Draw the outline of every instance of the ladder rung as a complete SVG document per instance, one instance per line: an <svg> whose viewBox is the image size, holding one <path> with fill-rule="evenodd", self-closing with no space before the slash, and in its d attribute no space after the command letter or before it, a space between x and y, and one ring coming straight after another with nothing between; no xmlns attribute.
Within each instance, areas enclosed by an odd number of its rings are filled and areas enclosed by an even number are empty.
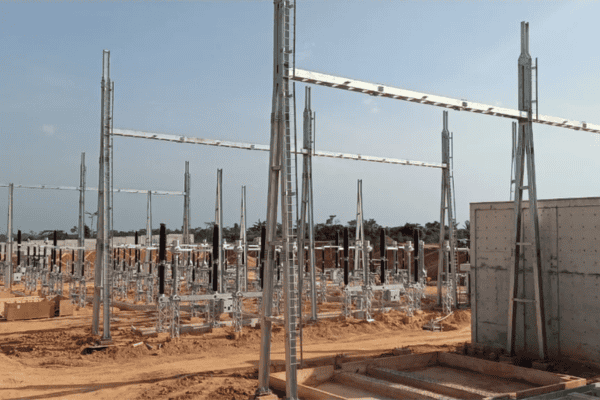
<svg viewBox="0 0 600 400"><path fill-rule="evenodd" d="M532 299L528 299L514 298L513 300L517 302L528 303L536 303L536 300Z"/></svg>

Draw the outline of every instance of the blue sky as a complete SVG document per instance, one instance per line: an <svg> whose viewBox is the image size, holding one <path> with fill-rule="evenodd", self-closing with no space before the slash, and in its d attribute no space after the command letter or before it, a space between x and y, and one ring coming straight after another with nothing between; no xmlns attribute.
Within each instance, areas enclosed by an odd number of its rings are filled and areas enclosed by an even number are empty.
<svg viewBox="0 0 600 400"><path fill-rule="evenodd" d="M273 2L177 2L0 3L0 183L78 185L80 152L86 152L88 186L97 186L102 49L111 50L111 76L115 82L115 127L268 144L271 105ZM597 51L599 2L442 2L300 1L297 9L297 66L304 69L511 108L517 108L517 61L520 50L520 21L530 21L530 53L540 62L540 113L600 124L600 55ZM115 138L115 187L182 191L184 162L190 160L192 177L192 227L201 226L214 218L216 169L224 169L224 201L226 226L239 221L240 185L247 185L249 224L266 217L267 153ZM312 104L317 114L316 149L440 162L442 109L313 86ZM363 179L364 213L386 227L439 219L441 170L315 158L314 163L315 222L321 222L334 213L343 223L356 217L356 179ZM469 202L509 200L511 120L451 111L448 125L454 133L454 161L458 222L469 219ZM538 198L587 197L599 195L600 143L599 135L534 125ZM69 229L77 223L77 192L15 190L15 230ZM115 230L145 228L146 199L144 195L116 194L115 199ZM183 200L178 197L154 197L154 226L181 227ZM7 189L0 189L0 231L6 230ZM296 84L299 118L304 104L304 85ZM94 211L97 203L93 192L88 192L86 210Z"/></svg>

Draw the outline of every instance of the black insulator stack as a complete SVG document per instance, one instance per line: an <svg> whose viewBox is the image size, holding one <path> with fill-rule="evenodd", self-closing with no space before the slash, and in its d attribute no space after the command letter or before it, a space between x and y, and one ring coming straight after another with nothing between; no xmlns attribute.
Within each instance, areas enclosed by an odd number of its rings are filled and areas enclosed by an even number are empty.
<svg viewBox="0 0 600 400"><path fill-rule="evenodd" d="M344 228L343 244L344 266L344 284L348 286L349 280L349 232L348 228Z"/></svg>
<svg viewBox="0 0 600 400"><path fill-rule="evenodd" d="M192 265L195 266L196 264L196 254L193 250L192 252Z"/></svg>
<svg viewBox="0 0 600 400"><path fill-rule="evenodd" d="M22 238L21 234L21 230L18 230L17 237L17 242L18 246L17 249L17 266L20 266L21 260L21 238Z"/></svg>
<svg viewBox="0 0 600 400"><path fill-rule="evenodd" d="M62 271L62 250L63 249L59 250L59 254L58 267L58 272L61 273Z"/></svg>
<svg viewBox="0 0 600 400"><path fill-rule="evenodd" d="M281 274L280 267L280 252L277 252L276 255L276 261L277 277L277 281L279 282L281 277L280 274Z"/></svg>
<svg viewBox="0 0 600 400"><path fill-rule="evenodd" d="M336 232L335 247L335 264L334 268L339 268L339 232Z"/></svg>
<svg viewBox="0 0 600 400"><path fill-rule="evenodd" d="M83 259L81 261L81 276L84 277L85 275L85 251L84 249L82 253L83 255Z"/></svg>
<svg viewBox="0 0 600 400"><path fill-rule="evenodd" d="M152 259L153 253L152 255L152 250L147 250L145 251L149 251L149 274L152 274Z"/></svg>
<svg viewBox="0 0 600 400"><path fill-rule="evenodd" d="M159 248L159 262L162 264L166 259L166 226L164 223L160 225Z"/></svg>
<svg viewBox="0 0 600 400"><path fill-rule="evenodd" d="M215 224L213 232L213 250L212 248L213 261L212 288L214 292L218 292L218 276L219 270L218 272L219 249L219 226Z"/></svg>
<svg viewBox="0 0 600 400"><path fill-rule="evenodd" d="M75 252L73 249L72 254L72 258L71 262L72 266L71 271L71 275L74 275L75 273Z"/></svg>
<svg viewBox="0 0 600 400"><path fill-rule="evenodd" d="M386 272L386 248L385 239L386 237L384 228L381 228L380 237L380 274L381 284L385 284Z"/></svg>
<svg viewBox="0 0 600 400"><path fill-rule="evenodd" d="M30 264L30 246L27 246L27 257L26 262L28 267Z"/></svg>
<svg viewBox="0 0 600 400"><path fill-rule="evenodd" d="M323 244L322 253L322 272L325 273L325 248Z"/></svg>
<svg viewBox="0 0 600 400"><path fill-rule="evenodd" d="M266 226L263 226L261 230L261 238L260 259L260 276L261 288L263 288L264 282L264 262L265 258L266 240Z"/></svg>
<svg viewBox="0 0 600 400"><path fill-rule="evenodd" d="M54 231L53 236L53 243L52 258L52 262L55 266L56 262L56 257L57 235L57 231ZM52 267L53 269L53 266Z"/></svg>
<svg viewBox="0 0 600 400"><path fill-rule="evenodd" d="M208 277L209 282L212 282L212 255L209 251L208 256Z"/></svg>
<svg viewBox="0 0 600 400"><path fill-rule="evenodd" d="M413 255L414 277L414 281L417 282L419 281L419 273L418 262L419 250L420 234L420 230L416 228L413 232L413 236L414 248Z"/></svg>
<svg viewBox="0 0 600 400"><path fill-rule="evenodd" d="M192 268L192 282L194 283L196 279L195 276L196 268L194 265Z"/></svg>
<svg viewBox="0 0 600 400"><path fill-rule="evenodd" d="M165 291L165 266L162 262L158 267L159 288L159 295L163 295Z"/></svg>

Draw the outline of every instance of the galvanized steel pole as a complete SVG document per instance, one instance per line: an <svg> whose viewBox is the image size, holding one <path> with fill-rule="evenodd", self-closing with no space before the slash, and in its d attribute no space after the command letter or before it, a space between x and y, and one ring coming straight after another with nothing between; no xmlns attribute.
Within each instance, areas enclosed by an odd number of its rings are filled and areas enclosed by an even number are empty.
<svg viewBox="0 0 600 400"><path fill-rule="evenodd" d="M78 247L80 247L78 251L77 271L82 272L83 259L85 254L85 249L80 249L85 247L85 225L84 221L85 215L85 198L86 180L85 154L83 151L81 154L80 177L80 185L79 210L78 233Z"/></svg>
<svg viewBox="0 0 600 400"><path fill-rule="evenodd" d="M7 259L5 277L5 289L10 290L12 285L13 277L13 262L12 258L13 250L13 202L14 184L10 183L9 185L8 206L7 240L8 248L7 255Z"/></svg>

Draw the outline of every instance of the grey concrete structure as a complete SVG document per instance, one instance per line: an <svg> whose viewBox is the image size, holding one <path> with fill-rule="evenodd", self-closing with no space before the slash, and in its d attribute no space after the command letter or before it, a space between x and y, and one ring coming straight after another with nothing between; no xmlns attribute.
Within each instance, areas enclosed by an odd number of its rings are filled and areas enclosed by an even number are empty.
<svg viewBox="0 0 600 400"><path fill-rule="evenodd" d="M600 359L600 256L600 198L579 198L544 200L537 201L540 228L542 271L548 351L549 358L560 356L593 361ZM513 248L514 202L491 202L487 203L472 203L470 208L471 234L471 248L472 342L506 348L509 295L509 277L511 254ZM538 348L534 302L519 302L517 309L516 330L516 350L518 354L526 354L536 358ZM520 298L533 299L533 251L534 245L525 245L522 254L525 273L519 273ZM524 214L522 222L530 220L529 205L526 200L522 205ZM532 233L530 229L524 229L523 243L532 243Z"/></svg>

